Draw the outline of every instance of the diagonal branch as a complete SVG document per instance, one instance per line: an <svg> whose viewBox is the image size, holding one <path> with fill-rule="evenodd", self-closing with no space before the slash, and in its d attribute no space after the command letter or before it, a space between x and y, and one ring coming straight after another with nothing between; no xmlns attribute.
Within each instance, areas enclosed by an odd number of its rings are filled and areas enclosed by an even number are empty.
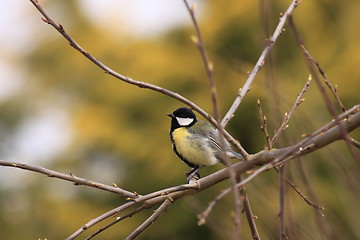
<svg viewBox="0 0 360 240"><path fill-rule="evenodd" d="M132 201L133 202L128 202L122 205L103 214L96 218L91 220L83 226L76 231L70 236L65 240L72 240L79 236L80 234L96 224L112 216L114 216L127 209L135 205L137 203Z"/></svg>
<svg viewBox="0 0 360 240"><path fill-rule="evenodd" d="M173 199L169 198L167 198L160 206L159 208L155 210L153 214L144 222L127 237L126 236L125 240L130 240L134 239L139 235L147 228L157 220L161 215L167 211L167 210L171 205L174 201Z"/></svg>
<svg viewBox="0 0 360 240"><path fill-rule="evenodd" d="M50 25L58 31L69 43L71 47L72 47L82 54L88 59L100 68L106 73L116 78L129 84L137 86L141 88L150 89L157 92L167 95L180 101L184 103L192 108L198 112L212 123L216 125L216 122L212 116L206 112L194 103L186 98L177 93L171 91L156 85L141 81L135 80L129 77L120 74L109 67L93 56L82 48L65 30L61 24L56 24L54 20L48 15L37 0L29 0L37 9L41 14L43 16L42 20L46 23Z"/></svg>
<svg viewBox="0 0 360 240"><path fill-rule="evenodd" d="M102 232L109 228L115 224L127 218L131 217L141 211L145 209L145 206L142 206L128 213L123 216L119 217L114 221L101 228L91 235L84 240L89 240L91 239Z"/></svg>
<svg viewBox="0 0 360 240"><path fill-rule="evenodd" d="M305 99L302 98L302 97L308 89L310 85L312 78L310 74L309 77L302 90L298 95L296 100L293 106L290 110L288 114L287 112L285 115L282 123L278 130L276 132L271 140L271 145L272 145L277 141L280 134L288 127L288 123L295 110Z"/></svg>
<svg viewBox="0 0 360 240"><path fill-rule="evenodd" d="M294 0L290 5L286 11L281 17L279 23L276 28L272 36L268 41L268 44L263 51L251 73L249 75L247 80L242 88L240 88L238 94L231 107L226 114L221 123L225 127L232 117L239 106L245 95L250 88L253 81L254 81L255 77L262 67L264 65L266 57L267 57L275 43L277 39L281 34L284 30L283 28L288 18L296 7L297 7L301 0Z"/></svg>

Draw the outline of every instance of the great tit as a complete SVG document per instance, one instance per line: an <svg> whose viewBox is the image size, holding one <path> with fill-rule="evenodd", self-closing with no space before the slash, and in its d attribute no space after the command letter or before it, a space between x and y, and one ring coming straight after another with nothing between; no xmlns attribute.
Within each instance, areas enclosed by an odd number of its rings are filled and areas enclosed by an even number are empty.
<svg viewBox="0 0 360 240"><path fill-rule="evenodd" d="M200 179L199 169L203 167L215 164L223 158L223 153L220 142L220 138L218 129L214 128L211 124L205 121L197 120L196 116L191 109L183 107L176 110L171 114L166 114L171 118L170 137L173 149L177 156L188 165L192 168L187 174L187 180L189 182L191 178ZM224 138L224 142L226 153L230 158L235 158L244 159L241 155L231 150L230 144Z"/></svg>

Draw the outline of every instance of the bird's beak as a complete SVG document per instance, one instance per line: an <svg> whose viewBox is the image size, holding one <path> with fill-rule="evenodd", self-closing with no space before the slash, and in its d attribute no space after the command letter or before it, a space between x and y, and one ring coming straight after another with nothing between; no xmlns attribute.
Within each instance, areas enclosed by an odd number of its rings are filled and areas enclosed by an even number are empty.
<svg viewBox="0 0 360 240"><path fill-rule="evenodd" d="M175 116L171 113L170 113L166 115L170 117L172 118Z"/></svg>

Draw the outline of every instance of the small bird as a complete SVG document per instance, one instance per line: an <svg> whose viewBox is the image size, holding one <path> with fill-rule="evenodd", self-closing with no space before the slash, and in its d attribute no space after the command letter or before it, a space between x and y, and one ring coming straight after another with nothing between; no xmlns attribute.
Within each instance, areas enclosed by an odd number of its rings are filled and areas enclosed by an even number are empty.
<svg viewBox="0 0 360 240"><path fill-rule="evenodd" d="M176 110L171 114L166 114L171 118L170 137L173 149L177 156L188 165L192 168L187 174L187 182L194 178L199 179L200 178L199 169L205 166L216 164L223 156L223 152L221 149L219 130L215 128L209 123L204 121L197 120L196 116L191 109L184 107ZM229 143L224 139L226 154L231 158L244 159L241 155L232 150Z"/></svg>

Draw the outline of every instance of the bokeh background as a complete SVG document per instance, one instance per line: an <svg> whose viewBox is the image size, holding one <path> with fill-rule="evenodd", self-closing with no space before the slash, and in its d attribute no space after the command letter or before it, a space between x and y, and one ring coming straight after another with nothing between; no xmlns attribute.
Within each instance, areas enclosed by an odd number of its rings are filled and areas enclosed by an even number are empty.
<svg viewBox="0 0 360 240"><path fill-rule="evenodd" d="M168 134L169 120L165 115L184 104L164 95L128 85L105 74L76 51L53 29L41 21L40 15L29 1L3 1L0 15L0 159L43 166L58 171L109 184L115 183L122 188L142 194L184 183L184 173L189 169L172 154ZM208 83L199 54L190 39L194 29L182 1L109 0L105 1L88 0L64 1L47 0L40 3L56 22L61 22L70 35L89 52L119 73L169 89L190 99L207 111L212 112ZM359 167L343 142L337 142L322 150L286 164L287 175L309 199L324 207L324 217L308 205L290 188L286 188L286 216L287 232L290 239L360 239L360 206ZM67 182L20 170L0 167L0 239L64 239L89 220L125 202L115 194L84 187L75 186ZM197 1L198 18L208 53L215 65L215 75L222 114L226 112L266 44L265 40L274 30L280 15L289 5L290 1L213 1ZM331 82L338 87L340 96L347 108L359 103L360 55L359 1L316 0L302 2L294 12L294 20L310 52L322 66ZM248 152L254 153L263 149L265 144L260 128L256 100L261 99L263 110L269 121L269 132L273 133L280 125L283 114L289 110L308 77L308 70L290 28L286 25L286 30L278 40L266 65L260 73L228 127L229 132L240 141ZM229 186L229 182L225 182L200 194L177 201L161 219L142 234L139 239L230 239L233 210L231 195L218 203L204 226L198 226L196 217L221 190ZM274 171L267 171L246 186L261 236L265 239L278 239L278 174ZM299 141L303 134L310 133L332 119L314 82L305 96L306 100L297 110L289 126L276 147L283 147ZM149 210L124 221L102 234L98 239L120 239L125 237L151 214ZM242 219L242 239L250 239L247 223ZM202 176L218 170L222 166L212 166L202 170ZM358 130L350 135L359 140L360 134Z"/></svg>

